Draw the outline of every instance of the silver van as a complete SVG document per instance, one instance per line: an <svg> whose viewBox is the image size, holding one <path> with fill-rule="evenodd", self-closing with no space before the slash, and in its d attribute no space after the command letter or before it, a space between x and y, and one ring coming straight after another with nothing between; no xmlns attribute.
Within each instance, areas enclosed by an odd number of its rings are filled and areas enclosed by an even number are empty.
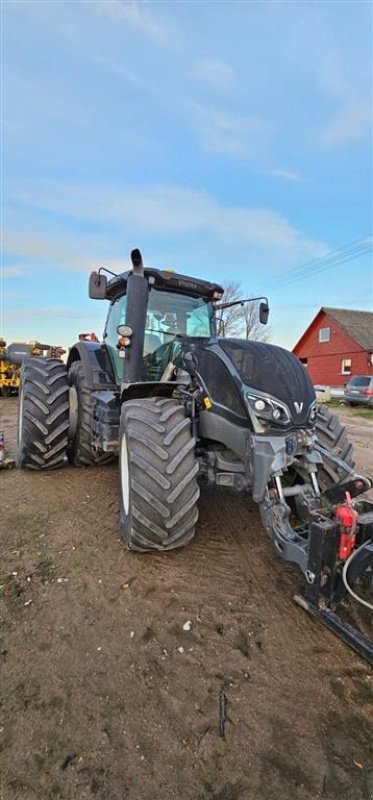
<svg viewBox="0 0 373 800"><path fill-rule="evenodd" d="M373 407L373 376L359 375L351 378L347 384L344 391L344 400L347 404L354 405L363 405Z"/></svg>

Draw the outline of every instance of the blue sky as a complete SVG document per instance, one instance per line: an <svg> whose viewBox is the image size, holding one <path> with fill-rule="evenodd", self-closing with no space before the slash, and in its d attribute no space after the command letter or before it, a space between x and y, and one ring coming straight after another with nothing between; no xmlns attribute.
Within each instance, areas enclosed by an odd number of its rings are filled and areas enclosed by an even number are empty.
<svg viewBox="0 0 373 800"><path fill-rule="evenodd" d="M365 2L250 1L126 2L119 0L50 1L42 2L7 0L2 4L3 176L2 188L3 268L2 331L7 341L34 338L71 345L82 331L102 332L107 304L87 299L88 272L99 265L119 271L127 267L130 248L139 246L147 264L219 281L234 279L241 283L243 295L266 293L270 299L272 340L291 349L321 305L371 309L372 265L369 254L314 275L290 284L288 271L370 233L372 214L372 178L369 122L371 113L371 5Z"/></svg>

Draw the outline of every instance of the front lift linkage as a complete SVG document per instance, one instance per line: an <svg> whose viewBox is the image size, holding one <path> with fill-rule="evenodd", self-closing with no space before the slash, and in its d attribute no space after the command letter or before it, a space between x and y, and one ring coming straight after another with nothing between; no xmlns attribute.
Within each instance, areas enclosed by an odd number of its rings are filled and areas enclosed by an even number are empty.
<svg viewBox="0 0 373 800"><path fill-rule="evenodd" d="M334 506L334 514L332 518L315 513L315 519L309 523L307 555L306 584L304 595L297 595L293 598L299 605L351 647L370 664L373 664L373 640L355 628L337 613L337 607L350 596L372 610L371 605L353 590L364 574L372 584L373 578L373 503L365 499L353 502L351 498L367 490L373 483L367 479L358 477L324 492L324 497L335 504L345 500L341 505Z"/></svg>

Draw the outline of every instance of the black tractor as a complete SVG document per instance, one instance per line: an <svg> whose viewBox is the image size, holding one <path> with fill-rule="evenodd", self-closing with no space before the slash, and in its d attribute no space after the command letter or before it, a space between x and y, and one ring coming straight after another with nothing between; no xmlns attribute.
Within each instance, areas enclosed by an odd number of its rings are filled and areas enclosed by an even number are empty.
<svg viewBox="0 0 373 800"><path fill-rule="evenodd" d="M370 480L354 475L351 445L338 417L316 404L314 388L304 367L292 353L271 344L217 336L217 320L228 304L223 302L222 286L168 271L144 268L139 249L131 252L132 270L107 279L102 270L90 274L89 297L111 301L102 342L80 341L71 348L66 368L59 359L26 359L23 366L19 405L18 466L41 470L60 467L67 461L76 466L101 465L119 455L121 511L119 528L129 548L137 551L168 550L187 544L193 538L197 521L200 485L207 484L246 492L259 506L263 524L281 557L296 562L312 585L315 574L310 566L310 527L313 522L331 518L337 502L344 502L346 486L353 497L369 488ZM260 322L267 323L269 311L267 298L258 299Z"/></svg>

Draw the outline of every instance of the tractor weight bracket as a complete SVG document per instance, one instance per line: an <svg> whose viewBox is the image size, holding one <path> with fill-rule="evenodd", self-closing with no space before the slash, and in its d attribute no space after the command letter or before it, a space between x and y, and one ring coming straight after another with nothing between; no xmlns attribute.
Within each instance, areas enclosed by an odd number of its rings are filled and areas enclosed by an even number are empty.
<svg viewBox="0 0 373 800"><path fill-rule="evenodd" d="M370 664L373 664L373 641L342 618L336 611L337 604L349 597L342 577L343 562L339 557L339 553L341 533L340 526L335 520L322 518L310 523L308 541L308 557L306 575L307 581L304 596L296 595L294 601L345 642ZM349 578L355 583L368 567L373 567L373 503L364 500L361 504L363 511L358 518L358 540L360 544L353 557L349 571ZM312 576L312 580L308 580L308 576Z"/></svg>

